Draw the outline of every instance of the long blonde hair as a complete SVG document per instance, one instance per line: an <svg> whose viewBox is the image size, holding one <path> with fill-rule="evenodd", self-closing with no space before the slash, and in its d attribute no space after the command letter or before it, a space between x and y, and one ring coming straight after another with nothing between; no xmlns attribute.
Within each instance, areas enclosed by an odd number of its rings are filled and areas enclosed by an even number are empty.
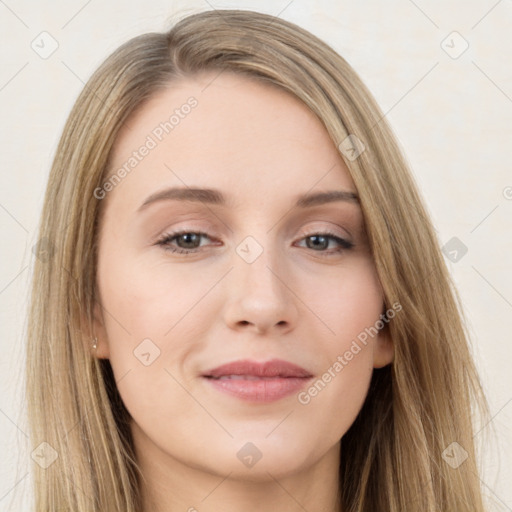
<svg viewBox="0 0 512 512"><path fill-rule="evenodd" d="M112 511L140 512L142 475L135 459L127 412L118 393L109 361L93 357L90 351L93 304L96 299L97 237L102 204L93 192L103 184L109 170L109 157L118 133L132 113L157 91L174 81L204 71L240 73L288 91L308 106L320 119L345 160L359 195L372 253L384 293L386 307L398 300L404 310L388 324L395 349L394 363L374 372L367 398L354 424L341 440L340 493L344 512L439 512L484 512L473 440L472 406L480 406L486 412L486 404L471 355L461 305L445 264L428 214L394 135L371 94L348 63L324 42L288 21L252 11L224 10L195 13L177 22L168 33L150 33L133 38L110 55L88 81L70 113L52 165L40 224L40 239L47 251L35 261L27 337L26 393L32 448L45 442L46 453L59 455L48 467L33 463L36 512L71 510L75 512ZM355 135L366 148L357 158L348 158L343 146L348 135ZM450 445L467 452L468 458L456 469L445 461Z"/></svg>

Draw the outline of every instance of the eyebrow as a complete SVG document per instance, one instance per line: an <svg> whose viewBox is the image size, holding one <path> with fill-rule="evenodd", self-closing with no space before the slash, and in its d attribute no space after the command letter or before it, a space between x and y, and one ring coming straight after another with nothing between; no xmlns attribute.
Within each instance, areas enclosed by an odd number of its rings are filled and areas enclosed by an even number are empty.
<svg viewBox="0 0 512 512"><path fill-rule="evenodd" d="M215 189L193 188L188 187L186 188L176 187L162 190L150 195L142 204L138 210L140 211L146 208L151 204L165 200L174 200L198 202L206 203L214 205L226 205L228 202L225 195L220 191ZM311 207L338 201L342 201L355 204L359 204L359 198L357 194L351 191L339 190L321 192L305 194L298 197L294 207L303 208Z"/></svg>

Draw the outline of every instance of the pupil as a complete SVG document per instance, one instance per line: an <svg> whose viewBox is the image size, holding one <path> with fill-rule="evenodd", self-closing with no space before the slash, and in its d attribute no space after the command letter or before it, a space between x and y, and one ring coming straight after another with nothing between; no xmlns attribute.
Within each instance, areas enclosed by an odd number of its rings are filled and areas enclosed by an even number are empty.
<svg viewBox="0 0 512 512"><path fill-rule="evenodd" d="M194 238L197 238L197 235L193 233L188 233L181 235L182 240L186 241L185 242L185 244L192 244L192 248L194 248L195 247ZM189 240L190 237L193 240ZM198 241L196 240L195 240L196 242Z"/></svg>
<svg viewBox="0 0 512 512"><path fill-rule="evenodd" d="M324 242L325 243L320 243L320 245L316 243L313 244L313 248L316 247L318 248L320 246L323 248L325 248L326 238L323 236L315 236L317 235L309 237L307 238L310 240L316 240L314 241L323 240Z"/></svg>

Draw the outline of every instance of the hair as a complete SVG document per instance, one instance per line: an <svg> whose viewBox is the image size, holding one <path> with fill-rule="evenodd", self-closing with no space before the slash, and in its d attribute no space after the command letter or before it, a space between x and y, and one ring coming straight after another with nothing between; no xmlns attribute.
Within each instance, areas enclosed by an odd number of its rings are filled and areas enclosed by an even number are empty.
<svg viewBox="0 0 512 512"><path fill-rule="evenodd" d="M26 390L30 436L33 448L46 441L59 455L55 462L45 469L33 463L36 512L64 510L83 512L120 510L134 512L142 510L141 486L144 478L137 462L129 425L129 415L119 395L110 363L91 354L93 308L97 297L96 268L102 202L93 194L109 174L109 161L117 135L132 114L159 91L180 80L205 72L234 72L288 92L303 102L321 121L337 148L351 134L363 142L365 149L356 159L344 158L359 195L368 239L383 291L386 308L398 300L403 310L386 326L394 345L394 362L383 368L374 370L366 400L353 425L341 439L340 496L344 512L391 512L484 511L474 440L474 405L483 414L488 408L471 354L463 311L426 210L404 157L386 118L354 69L332 48L309 32L283 19L252 11L218 10L191 14L176 22L167 32L142 34L119 47L94 72L75 103L65 125L50 172L39 228L40 243L46 243L48 258L35 258L27 334ZM444 461L442 452L456 441L469 456L456 470Z"/></svg>

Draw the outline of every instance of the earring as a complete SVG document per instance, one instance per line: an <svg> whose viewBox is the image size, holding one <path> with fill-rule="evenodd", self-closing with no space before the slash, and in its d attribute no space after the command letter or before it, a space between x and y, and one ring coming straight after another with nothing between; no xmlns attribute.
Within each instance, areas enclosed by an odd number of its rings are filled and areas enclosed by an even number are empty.
<svg viewBox="0 0 512 512"><path fill-rule="evenodd" d="M97 337L95 337L93 341L93 343L92 347L95 351L97 348Z"/></svg>

